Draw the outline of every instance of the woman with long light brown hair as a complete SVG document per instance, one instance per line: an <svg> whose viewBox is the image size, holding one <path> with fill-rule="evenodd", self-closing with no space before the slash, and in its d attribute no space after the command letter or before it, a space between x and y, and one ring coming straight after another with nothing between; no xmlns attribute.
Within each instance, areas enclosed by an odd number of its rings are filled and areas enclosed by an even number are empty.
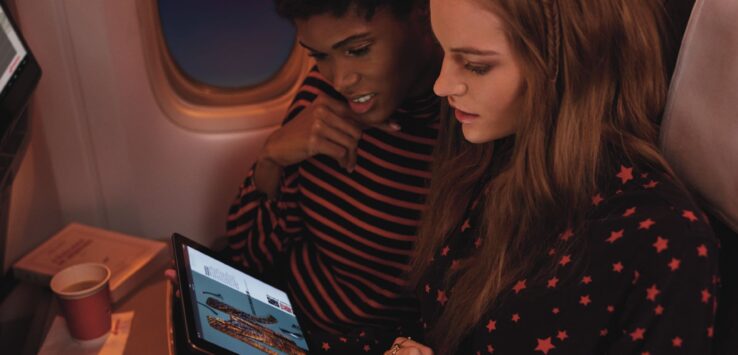
<svg viewBox="0 0 738 355"><path fill-rule="evenodd" d="M430 0L432 27L445 52L443 67L434 88L438 95L446 97L453 113L444 124L428 204L421 227L411 277L418 289L426 339L398 338L386 354L486 354L649 354L670 353L709 354L712 338L717 280L717 242L706 220L656 148L657 129L653 122L661 115L666 88L660 39L661 2L652 0Z"/></svg>

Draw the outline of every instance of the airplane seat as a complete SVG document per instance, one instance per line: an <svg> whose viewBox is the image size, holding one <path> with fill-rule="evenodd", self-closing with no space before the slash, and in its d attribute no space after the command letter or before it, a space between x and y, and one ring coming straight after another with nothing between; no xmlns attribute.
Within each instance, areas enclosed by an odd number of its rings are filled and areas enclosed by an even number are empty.
<svg viewBox="0 0 738 355"><path fill-rule="evenodd" d="M738 17L738 0L697 0L692 11L681 46L671 84L661 128L661 146L665 155L677 173L692 189L710 219L721 244L719 257L721 290L718 296L717 318L714 330L714 340L717 354L738 354L738 23L733 20Z"/></svg>

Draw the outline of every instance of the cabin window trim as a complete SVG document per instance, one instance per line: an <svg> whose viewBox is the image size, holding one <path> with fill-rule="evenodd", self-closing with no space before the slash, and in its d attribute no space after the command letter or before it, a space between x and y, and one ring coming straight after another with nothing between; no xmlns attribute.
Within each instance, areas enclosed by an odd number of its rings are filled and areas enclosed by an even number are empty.
<svg viewBox="0 0 738 355"><path fill-rule="evenodd" d="M296 41L289 57L277 73L265 82L248 88L236 89L221 88L196 82L181 70L170 54L160 22L158 1L144 0L136 0L141 24L143 49L149 81L157 103L168 118L180 126L194 131L209 132L228 132L266 128L280 124L292 99L297 93L302 81L313 65L306 52Z"/></svg>

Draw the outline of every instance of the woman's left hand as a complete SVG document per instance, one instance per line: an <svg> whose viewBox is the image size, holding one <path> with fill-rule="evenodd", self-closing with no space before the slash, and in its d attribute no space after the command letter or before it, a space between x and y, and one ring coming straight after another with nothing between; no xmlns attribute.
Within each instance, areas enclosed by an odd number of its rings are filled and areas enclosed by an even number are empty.
<svg viewBox="0 0 738 355"><path fill-rule="evenodd" d="M394 340L393 344L389 350L385 351L384 355L433 355L433 350L430 348L424 345L414 341L411 338L399 337Z"/></svg>

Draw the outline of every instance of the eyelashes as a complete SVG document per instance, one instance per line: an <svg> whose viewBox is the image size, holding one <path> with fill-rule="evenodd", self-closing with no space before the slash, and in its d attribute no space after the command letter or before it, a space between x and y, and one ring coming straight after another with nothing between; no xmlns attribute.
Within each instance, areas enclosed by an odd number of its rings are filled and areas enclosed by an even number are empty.
<svg viewBox="0 0 738 355"><path fill-rule="evenodd" d="M491 65L482 64L466 63L464 65L464 69L469 71L477 75L483 75L487 73L491 69Z"/></svg>
<svg viewBox="0 0 738 355"><path fill-rule="evenodd" d="M350 56L357 57L363 56L367 54L369 52L371 45L369 44L353 49L349 49L345 51L345 54Z"/></svg>
<svg viewBox="0 0 738 355"><path fill-rule="evenodd" d="M361 57L367 55L370 51L372 44L366 44L355 48L348 49L343 52L344 55L351 57ZM311 52L307 55L313 58L317 61L322 61L328 58L328 54L319 52Z"/></svg>

